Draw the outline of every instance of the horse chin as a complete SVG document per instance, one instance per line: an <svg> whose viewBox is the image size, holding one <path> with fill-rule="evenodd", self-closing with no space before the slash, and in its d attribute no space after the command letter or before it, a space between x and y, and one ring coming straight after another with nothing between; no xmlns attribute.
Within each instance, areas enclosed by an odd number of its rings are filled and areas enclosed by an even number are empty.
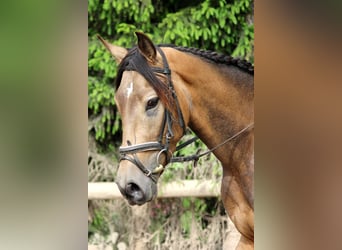
<svg viewBox="0 0 342 250"><path fill-rule="evenodd" d="M127 199L127 200L129 204L129 205L133 206L137 205L140 206L145 204L147 202L143 201L135 201Z"/></svg>

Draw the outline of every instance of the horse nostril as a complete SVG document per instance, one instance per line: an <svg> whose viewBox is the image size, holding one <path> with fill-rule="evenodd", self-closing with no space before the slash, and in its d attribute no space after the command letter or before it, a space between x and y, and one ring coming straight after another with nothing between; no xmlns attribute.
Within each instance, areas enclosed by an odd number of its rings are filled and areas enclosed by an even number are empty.
<svg viewBox="0 0 342 250"><path fill-rule="evenodd" d="M140 190L139 186L134 183L128 183L126 186L126 193L130 194L136 192L140 191Z"/></svg>
<svg viewBox="0 0 342 250"><path fill-rule="evenodd" d="M137 199L142 199L144 195L142 191L139 186L134 183L128 183L126 186L125 191L127 196Z"/></svg>

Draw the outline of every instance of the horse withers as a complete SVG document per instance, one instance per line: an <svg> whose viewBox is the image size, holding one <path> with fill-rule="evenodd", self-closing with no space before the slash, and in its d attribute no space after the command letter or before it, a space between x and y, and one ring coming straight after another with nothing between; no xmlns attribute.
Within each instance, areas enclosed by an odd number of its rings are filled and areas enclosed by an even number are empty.
<svg viewBox="0 0 342 250"><path fill-rule="evenodd" d="M171 46L156 46L144 33L136 32L138 40L138 45L129 50L109 43L99 36L100 40L120 64L116 80L117 89L115 99L117 106L122 118L123 132L122 145L119 149L121 156L116 182L122 194L131 205L141 205L155 198L157 194L157 182L166 165L173 160L172 156L175 151L177 143L184 134L187 127L191 128L221 162L223 169L223 175L221 187L221 197L226 210L241 235L237 249L254 249L254 131L253 127L254 115L254 67L246 61L213 52L190 48Z"/></svg>

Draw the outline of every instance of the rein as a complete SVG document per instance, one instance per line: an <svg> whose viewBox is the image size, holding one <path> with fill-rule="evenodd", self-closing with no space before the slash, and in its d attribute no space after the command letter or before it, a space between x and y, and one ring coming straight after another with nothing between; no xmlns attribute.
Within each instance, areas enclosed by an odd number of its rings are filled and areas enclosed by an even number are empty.
<svg viewBox="0 0 342 250"><path fill-rule="evenodd" d="M249 129L254 126L254 123L250 123L249 125L238 132L221 143L210 149L200 154L196 154L189 156L173 157L171 160L171 162L182 162L193 161L197 162L199 159L200 158L206 155L211 153L217 149L230 141L234 139ZM191 139L190 139L177 147L176 150L177 151L193 142L199 138L195 137Z"/></svg>
<svg viewBox="0 0 342 250"><path fill-rule="evenodd" d="M172 129L172 121L173 121L171 113L168 109L165 109L164 116L158 141L141 143L133 145L128 139L127 142L127 146L119 146L120 160L128 160L138 167L142 172L154 182L156 183L157 179L155 175L161 174L164 170L165 166L159 163L159 159L162 153L165 153L166 157L166 165L171 162L182 162L193 161L197 162L200 158L212 152L223 145L239 136L253 126L255 125L252 123L224 141L216 146L200 154L196 154L188 156L172 157L172 153L169 149L169 145L171 140L174 136ZM185 133L186 129L184 120L179 103L171 78L171 71L164 53L158 46L156 48L162 57L164 68L152 67L152 72L163 74L167 76L167 83L170 91L175 101L179 120L179 123L183 130L183 136ZM146 152L148 151L159 151L157 157L157 166L155 169L151 170L145 167L136 154L140 152ZM194 137L176 147L175 152L198 140L198 137ZM163 143L164 132L166 129L165 143ZM126 68L126 70L135 70L131 68Z"/></svg>

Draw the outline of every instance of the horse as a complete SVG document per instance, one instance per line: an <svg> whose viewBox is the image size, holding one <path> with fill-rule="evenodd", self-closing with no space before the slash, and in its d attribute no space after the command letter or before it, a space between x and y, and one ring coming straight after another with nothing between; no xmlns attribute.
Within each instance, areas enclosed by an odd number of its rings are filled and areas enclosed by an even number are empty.
<svg viewBox="0 0 342 250"><path fill-rule="evenodd" d="M250 62L214 52L172 45L155 45L148 36L140 32L135 32L138 41L138 45L128 50L110 43L98 35L99 39L112 55L119 65L116 80L116 88L115 101L122 120L122 145L119 150L121 156L116 181L119 189L130 205L142 205L157 197L157 181L167 165L174 160L173 154L179 142L187 128L191 129L206 145L222 164L223 174L221 185L221 198L225 209L241 235L237 249L254 249L254 67Z"/></svg>

